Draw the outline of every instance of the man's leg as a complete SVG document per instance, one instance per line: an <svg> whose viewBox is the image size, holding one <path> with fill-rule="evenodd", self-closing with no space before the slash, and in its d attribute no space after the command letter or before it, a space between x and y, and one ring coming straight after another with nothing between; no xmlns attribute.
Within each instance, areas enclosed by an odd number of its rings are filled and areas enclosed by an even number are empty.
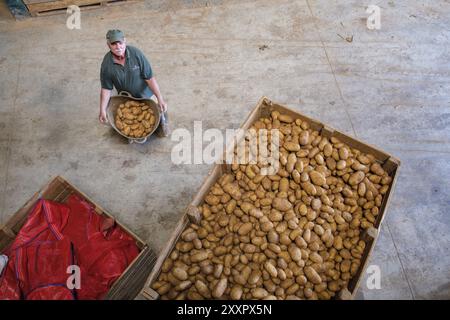
<svg viewBox="0 0 450 320"><path fill-rule="evenodd" d="M165 113L161 112L160 121L160 123L156 131L157 135L161 137L168 137L170 134L170 130L168 120L168 112L166 111ZM153 100L158 106L158 101L155 95L153 95L150 99Z"/></svg>

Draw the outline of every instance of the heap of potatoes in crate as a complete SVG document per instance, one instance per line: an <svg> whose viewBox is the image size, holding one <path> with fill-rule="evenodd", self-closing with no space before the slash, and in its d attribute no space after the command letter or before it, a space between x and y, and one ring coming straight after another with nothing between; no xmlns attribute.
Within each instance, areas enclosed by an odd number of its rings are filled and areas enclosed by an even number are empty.
<svg viewBox="0 0 450 320"><path fill-rule="evenodd" d="M140 103L134 100L130 100L124 103L126 104L121 104L117 110L115 121L116 126L125 136L133 138L142 138L148 135L152 130L155 124L156 120L153 110L149 106L142 102Z"/></svg>
<svg viewBox="0 0 450 320"><path fill-rule="evenodd" d="M276 175L264 176L259 174L261 168L257 165L243 165L233 164L231 173L224 174L210 189L204 203L198 208L202 214L200 225L190 224L182 234L171 253L163 263L159 277L151 287L159 293L162 299L329 299L335 297L357 273L366 244L361 238L363 231L373 226L380 211L383 195L387 192L392 179L375 160L373 156L351 148L337 139L323 137L309 127L309 123L274 111L269 118L261 118L252 125L254 129L280 129L280 169Z"/></svg>

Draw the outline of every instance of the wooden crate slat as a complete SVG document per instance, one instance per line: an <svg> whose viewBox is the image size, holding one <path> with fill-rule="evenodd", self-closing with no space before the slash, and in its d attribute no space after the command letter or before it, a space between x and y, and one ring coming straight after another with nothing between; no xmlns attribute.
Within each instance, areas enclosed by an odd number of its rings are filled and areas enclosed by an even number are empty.
<svg viewBox="0 0 450 320"><path fill-rule="evenodd" d="M107 6L122 4L127 4L137 1L135 0L24 0L25 3L29 11L32 16L42 16L56 14L66 13L67 9L70 5L75 5L79 7L83 10L97 8Z"/></svg>
<svg viewBox="0 0 450 320"><path fill-rule="evenodd" d="M170 238L167 243L166 247L162 249L161 253L160 253L156 262L147 280L144 288L150 288L151 284L156 280L160 273L162 265L167 256L172 252L172 250L181 234L189 224L189 220L185 214L177 225Z"/></svg>

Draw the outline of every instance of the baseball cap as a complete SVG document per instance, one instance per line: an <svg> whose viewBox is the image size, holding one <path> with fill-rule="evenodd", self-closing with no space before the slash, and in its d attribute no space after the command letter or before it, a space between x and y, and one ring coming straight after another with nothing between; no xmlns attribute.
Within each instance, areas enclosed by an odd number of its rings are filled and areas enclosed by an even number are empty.
<svg viewBox="0 0 450 320"><path fill-rule="evenodd" d="M122 31L115 29L111 30L109 30L106 35L106 38L109 43L113 43L117 41L123 41L124 39L124 35Z"/></svg>

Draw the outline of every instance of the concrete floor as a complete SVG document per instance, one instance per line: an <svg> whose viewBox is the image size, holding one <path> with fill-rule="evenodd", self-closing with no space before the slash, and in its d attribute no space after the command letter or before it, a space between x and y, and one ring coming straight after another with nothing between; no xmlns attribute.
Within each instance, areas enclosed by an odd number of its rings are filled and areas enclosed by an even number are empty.
<svg viewBox="0 0 450 320"><path fill-rule="evenodd" d="M396 189L370 263L380 266L382 274L381 290L369 290L363 279L358 295L359 299L450 299L450 28L450 6L448 1L372 1L381 7L381 30L371 31L366 28L366 6L355 0L168 1L152 0L130 5L81 12L81 30L67 30L64 15L36 18L15 22L3 5L0 11L0 222L4 223L29 197L52 177L63 175L136 232L158 251L162 248L209 169L209 165L173 165L169 158L174 143L169 139L154 139L145 146L129 145L108 128L98 123L99 67L106 50L104 35L109 28L121 28L126 32L129 43L141 48L150 59L169 108L173 128L183 127L192 130L194 120L203 120L203 128L237 128L262 95L287 105L388 152L403 160ZM352 36L352 43L341 39Z"/></svg>

